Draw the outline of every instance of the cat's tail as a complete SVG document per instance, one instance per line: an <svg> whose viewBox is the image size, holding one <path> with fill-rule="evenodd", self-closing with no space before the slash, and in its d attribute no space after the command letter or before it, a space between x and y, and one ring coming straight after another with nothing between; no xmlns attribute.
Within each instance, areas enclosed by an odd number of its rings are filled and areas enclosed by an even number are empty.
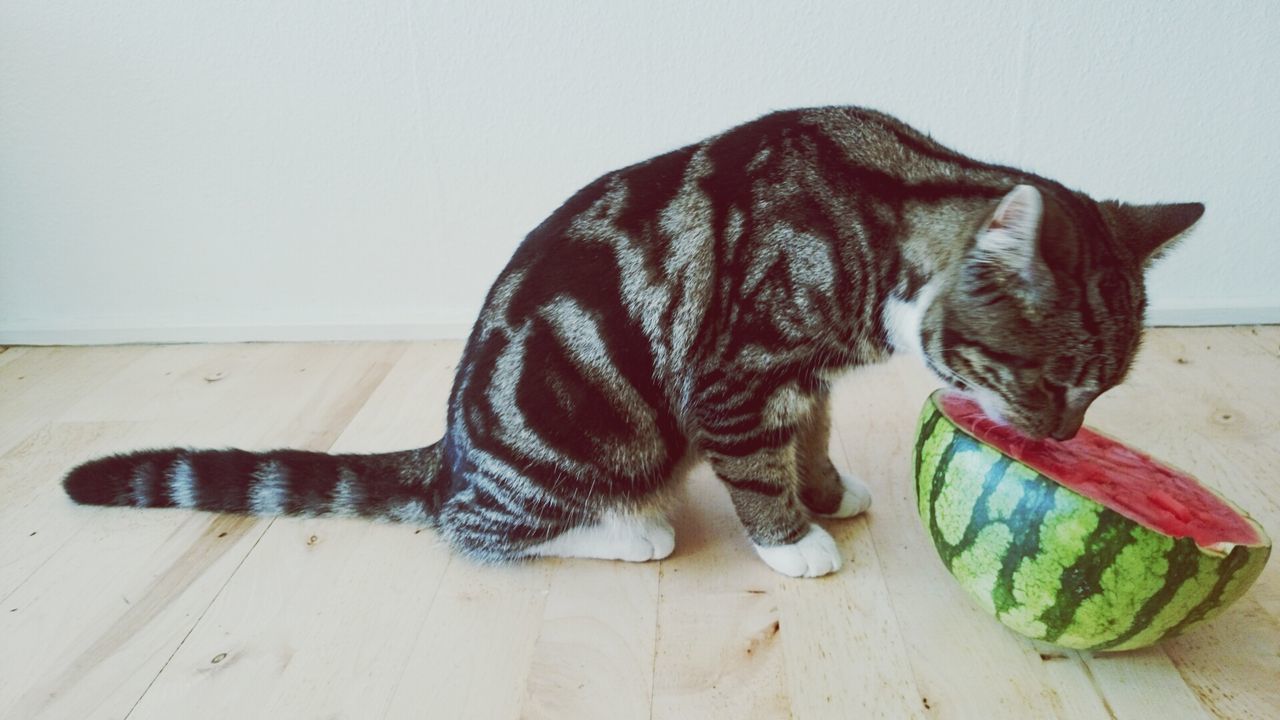
<svg viewBox="0 0 1280 720"><path fill-rule="evenodd" d="M424 448L381 454L329 454L296 450L279 450L257 453L240 450L195 450L179 448L141 451L95 459L72 469L63 481L64 489L73 500L81 504L164 508L171 507L254 515L343 515L430 524L438 511L448 484L441 460L441 442Z"/></svg>

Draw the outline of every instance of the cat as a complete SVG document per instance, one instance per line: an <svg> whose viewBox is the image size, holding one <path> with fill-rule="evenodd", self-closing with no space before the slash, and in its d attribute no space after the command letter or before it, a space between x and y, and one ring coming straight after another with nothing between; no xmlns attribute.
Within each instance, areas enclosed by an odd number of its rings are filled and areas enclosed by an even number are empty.
<svg viewBox="0 0 1280 720"><path fill-rule="evenodd" d="M1096 396L1123 380L1139 342L1145 310L1143 269L1204 212L1201 204L1134 205L1097 201L1034 174L969 159L885 114L855 106L778 111L705 140L607 174L580 190L526 237L489 292L456 371L444 439L428 447L376 455L335 455L298 451L154 449L92 460L70 471L63 484L71 499L88 504L186 508L235 513L364 516L433 526L458 552L485 563L551 555L643 561L668 557L676 540L665 514L672 491L693 463L706 458L726 488L749 538L763 561L784 575L814 577L840 569L841 553L815 517L846 518L867 510L871 495L859 479L838 473L827 456L829 381L841 371L886 359L894 350L916 352L943 382L975 395L986 409L1032 437L1070 438Z"/></svg>

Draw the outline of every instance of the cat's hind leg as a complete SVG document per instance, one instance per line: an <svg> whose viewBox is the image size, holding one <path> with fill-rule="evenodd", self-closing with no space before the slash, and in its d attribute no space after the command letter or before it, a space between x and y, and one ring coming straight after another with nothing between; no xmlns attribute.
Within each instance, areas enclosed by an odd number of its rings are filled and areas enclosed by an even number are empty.
<svg viewBox="0 0 1280 720"><path fill-rule="evenodd" d="M640 562L668 557L674 549L674 531L667 518L661 497L655 497L649 502L593 511L572 503L572 497L558 497L545 491L544 486L512 476L496 478L473 471L467 478L468 484L446 503L437 521L437 526L446 540L464 555L481 562L500 562L533 557L570 557L608 559Z"/></svg>
<svg viewBox="0 0 1280 720"><path fill-rule="evenodd" d="M549 540L529 548L525 554L531 556L604 559L642 562L666 558L672 553L675 543L674 529L661 512L656 510L630 513L610 511L592 524L572 528Z"/></svg>
<svg viewBox="0 0 1280 720"><path fill-rule="evenodd" d="M828 512L814 512L820 517L840 519L851 518L861 514L871 506L871 494L866 485L859 479L837 471L837 480L841 488L840 500L835 509Z"/></svg>

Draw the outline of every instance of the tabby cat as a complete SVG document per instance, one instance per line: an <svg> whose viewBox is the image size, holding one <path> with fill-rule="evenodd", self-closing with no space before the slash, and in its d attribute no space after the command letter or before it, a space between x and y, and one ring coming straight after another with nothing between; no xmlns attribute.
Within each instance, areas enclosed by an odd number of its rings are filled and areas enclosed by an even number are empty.
<svg viewBox="0 0 1280 720"><path fill-rule="evenodd" d="M839 569L842 559L832 538L812 518L856 516L871 503L865 485L836 471L827 456L829 379L840 371L885 359L893 350L914 350L943 381L967 391L1031 437L1070 438L1094 398L1123 379L1138 344L1145 310L1143 266L1204 212L1201 204L1145 205L1099 202L1037 175L968 159L886 115L852 106L776 112L698 143L608 174L579 191L527 236L488 294L456 372L445 438L425 448L374 455L332 455L299 451L151 450L93 460L70 472L65 490L80 503L263 514L356 515L431 525L461 553L484 562L553 555L643 561L667 557L675 545L664 502L693 461L707 459L724 485L761 559L786 576L819 576Z"/></svg>

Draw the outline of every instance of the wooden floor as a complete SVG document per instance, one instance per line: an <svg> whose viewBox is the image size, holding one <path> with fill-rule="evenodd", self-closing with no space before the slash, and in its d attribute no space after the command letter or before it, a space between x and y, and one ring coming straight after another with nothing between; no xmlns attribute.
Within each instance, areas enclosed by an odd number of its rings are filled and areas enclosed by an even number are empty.
<svg viewBox="0 0 1280 720"><path fill-rule="evenodd" d="M545 561L514 567L478 567L450 555L429 529L341 520L250 519L177 511L76 508L62 494L58 479L72 464L102 452L171 444L374 451L426 444L442 433L445 400L460 342L410 343L11 348L0 353L0 718L652 718L1160 718L1280 718L1280 563L1272 562L1251 592L1220 619L1158 648L1096 657L1035 646L1005 631L962 595L939 563L914 514L908 457L914 418L932 383L908 358L862 371L842 382L837 394L833 458L868 479L876 499L869 516L830 525L848 560L842 572L819 580L782 579L755 558L721 490L704 467L688 484L671 559L640 565L589 561ZM1131 381L1098 401L1089 422L1201 476L1255 514L1273 538L1280 532L1280 328L1153 330Z"/></svg>

